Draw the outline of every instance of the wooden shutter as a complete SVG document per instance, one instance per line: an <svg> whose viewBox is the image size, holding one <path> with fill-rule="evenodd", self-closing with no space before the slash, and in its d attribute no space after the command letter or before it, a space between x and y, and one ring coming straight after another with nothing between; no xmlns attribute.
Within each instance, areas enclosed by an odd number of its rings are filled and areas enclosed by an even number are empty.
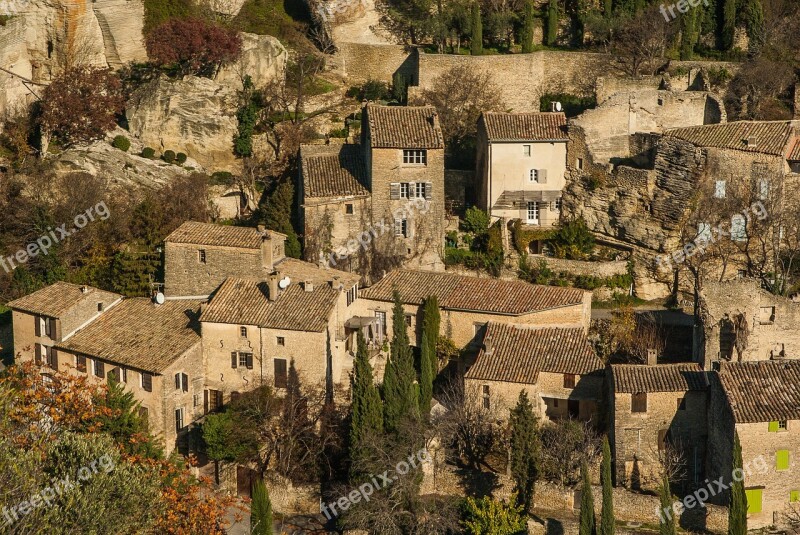
<svg viewBox="0 0 800 535"><path fill-rule="evenodd" d="M99 360L95 360L95 375L101 378L105 378L104 362Z"/></svg>
<svg viewBox="0 0 800 535"><path fill-rule="evenodd" d="M214 393L216 400L215 404L217 408L222 407L223 405L223 392L219 390L215 390Z"/></svg>
<svg viewBox="0 0 800 535"><path fill-rule="evenodd" d="M232 352L231 355L231 365L234 369L238 367L238 357L237 352Z"/></svg>
<svg viewBox="0 0 800 535"><path fill-rule="evenodd" d="M41 330L42 318L39 316L34 316L35 326L35 336L39 337L40 336L42 335Z"/></svg>
<svg viewBox="0 0 800 535"><path fill-rule="evenodd" d="M286 388L287 382L287 364L285 359L274 359L274 366L275 388Z"/></svg>
<svg viewBox="0 0 800 535"><path fill-rule="evenodd" d="M204 414L208 414L209 410L209 392L208 390L204 390Z"/></svg>
<svg viewBox="0 0 800 535"><path fill-rule="evenodd" d="M400 183L390 183L390 199L394 200L399 199L400 199Z"/></svg>
<svg viewBox="0 0 800 535"><path fill-rule="evenodd" d="M251 353L247 353L246 356L246 368L252 370L253 368L253 354Z"/></svg>
<svg viewBox="0 0 800 535"><path fill-rule="evenodd" d="M538 183L544 184L547 183L547 170L545 169L539 169L537 179L538 177Z"/></svg>
<svg viewBox="0 0 800 535"><path fill-rule="evenodd" d="M183 392L188 392L188 375L184 373L181 374L182 382L182 388Z"/></svg>
<svg viewBox="0 0 800 535"><path fill-rule="evenodd" d="M430 182L426 182L425 185L425 199L429 201L432 197L432 183Z"/></svg>
<svg viewBox="0 0 800 535"><path fill-rule="evenodd" d="M40 365L42 362L42 346L39 344L35 344L35 363ZM37 319L37 326L38 324L39 323Z"/></svg>
<svg viewBox="0 0 800 535"><path fill-rule="evenodd" d="M152 392L152 378L151 374L144 372L142 372L142 386L144 390L148 392Z"/></svg>
<svg viewBox="0 0 800 535"><path fill-rule="evenodd" d="M56 340L58 340L57 335L57 320L53 318L49 318L47 321L49 322L50 338Z"/></svg>
<svg viewBox="0 0 800 535"><path fill-rule="evenodd" d="M181 389L181 375L180 373L176 373L175 376L175 388L177 389Z"/></svg>
<svg viewBox="0 0 800 535"><path fill-rule="evenodd" d="M76 368L79 370L77 371L86 372L86 357L81 355L77 355L76 358Z"/></svg>
<svg viewBox="0 0 800 535"><path fill-rule="evenodd" d="M631 399L632 403L631 412L637 412L642 413L647 412L647 393L634 393Z"/></svg>

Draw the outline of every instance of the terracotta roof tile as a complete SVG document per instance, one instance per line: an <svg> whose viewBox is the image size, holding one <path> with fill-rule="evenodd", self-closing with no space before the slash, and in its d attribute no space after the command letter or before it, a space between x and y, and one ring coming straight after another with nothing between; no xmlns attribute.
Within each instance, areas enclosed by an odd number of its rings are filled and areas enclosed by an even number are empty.
<svg viewBox="0 0 800 535"><path fill-rule="evenodd" d="M533 141L568 140L566 129L566 116L562 112L554 113L543 112L525 113L484 112L481 118L486 129L489 141Z"/></svg>
<svg viewBox="0 0 800 535"><path fill-rule="evenodd" d="M167 237L164 242L196 244L200 245L234 247L252 249L260 249L264 235L255 228L223 225L190 221L184 223ZM267 232L283 236L283 234L272 231Z"/></svg>
<svg viewBox="0 0 800 535"><path fill-rule="evenodd" d="M543 328L519 326L490 322L487 327L484 337L484 347L480 352L475 362L464 376L470 379L532 384L537 383L539 372L566 373L580 375L586 375L602 369L604 365L594 352L582 328ZM487 354L487 347L491 347L491 352Z"/></svg>
<svg viewBox="0 0 800 535"><path fill-rule="evenodd" d="M6 304L9 308L35 314L58 318L84 299L94 300L98 298L105 299L110 297L121 299L121 295L91 287L86 286L86 294L81 290L81 286L65 282L58 282Z"/></svg>
<svg viewBox="0 0 800 535"><path fill-rule="evenodd" d="M707 375L697 363L680 363L679 364L647 365L639 364L611 365L611 371L614 382L615 392L626 393L665 392L683 392L691 390L706 390L708 386Z"/></svg>
<svg viewBox="0 0 800 535"><path fill-rule="evenodd" d="M728 400L736 423L747 423L766 422L778 420L800 420L800 360L778 360L774 361L739 362L721 363L718 376L721 386Z"/></svg>
<svg viewBox="0 0 800 535"><path fill-rule="evenodd" d="M200 300L167 300L163 305L157 305L147 298L131 298L125 300L67 339L56 345L57 348L141 370L153 373L161 373L176 359L201 341L198 319Z"/></svg>
<svg viewBox="0 0 800 535"><path fill-rule="evenodd" d="M439 125L439 119L435 108L431 106L412 107L408 106L381 106L373 104L368 104L365 110L371 137L371 146L376 148L437 149L444 148L443 134Z"/></svg>
<svg viewBox="0 0 800 535"><path fill-rule="evenodd" d="M794 161L800 161L800 136L795 142L787 157L787 160Z"/></svg>
<svg viewBox="0 0 800 535"><path fill-rule="evenodd" d="M794 133L791 123L784 121L741 121L737 122L680 128L667 131L665 136L681 139L701 147L712 147L737 150L783 156L787 153L789 143ZM755 140L755 146L748 145L747 140L752 136Z"/></svg>
<svg viewBox="0 0 800 535"><path fill-rule="evenodd" d="M320 153L306 146L301 148L301 159L304 193L305 197L368 196L369 192L364 185L367 179L367 175L360 149L358 145L341 145L326 153Z"/></svg>
<svg viewBox="0 0 800 535"><path fill-rule="evenodd" d="M533 285L519 280L509 281L491 278L480 278L449 273L398 269L391 272L376 284L360 292L360 296L364 298L385 301L393 301L393 291L396 287L404 302L410 304L420 304L430 295L436 295L441 308L455 310L467 310L506 315L519 315L536 311L582 303L585 292L579 289Z"/></svg>

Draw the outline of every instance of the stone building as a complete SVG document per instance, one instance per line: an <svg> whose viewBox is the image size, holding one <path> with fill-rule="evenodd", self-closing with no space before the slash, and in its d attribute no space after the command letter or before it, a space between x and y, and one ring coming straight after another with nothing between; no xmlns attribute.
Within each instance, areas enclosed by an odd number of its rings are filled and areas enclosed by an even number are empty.
<svg viewBox="0 0 800 535"><path fill-rule="evenodd" d="M800 319L800 303L771 293L761 288L759 281L752 279L740 279L722 282L707 280L699 294L698 320L695 330L694 360L707 370L724 361L756 361L800 358L800 335L797 330Z"/></svg>
<svg viewBox="0 0 800 535"><path fill-rule="evenodd" d="M720 363L719 372L712 375L709 413L710 429L708 452L709 480L720 478L729 486L732 476L733 460L732 456L735 434L738 434L742 450L743 481L748 505L748 528L752 529L774 525L785 525L785 514L788 508L800 506L800 464L797 457L800 447L800 361L792 360ZM729 501L729 491L725 489L714 497L717 503L726 505Z"/></svg>
<svg viewBox="0 0 800 535"><path fill-rule="evenodd" d="M609 442L611 446L616 484L643 489L655 489L660 485L662 470L678 463L683 466L687 484L694 485L705 478L705 449L709 430L707 416L709 383L705 372L696 363L654 365L612 365L607 372L607 411Z"/></svg>
<svg viewBox="0 0 800 535"><path fill-rule="evenodd" d="M350 268L366 276L401 265L443 270L442 256L444 244L444 141L436 110L432 107L390 107L367 103L362 110L361 140L360 144L322 147L302 146L300 153L301 161L298 187L301 218L303 222L306 259L333 267Z"/></svg>
<svg viewBox="0 0 800 535"><path fill-rule="evenodd" d="M524 224L545 227L554 226L559 220L561 201L561 192L565 185L567 146L569 140L566 130L566 116L562 113L510 113L484 112L478 120L476 172L480 189L478 205L489 213L492 219L520 219Z"/></svg>
<svg viewBox="0 0 800 535"><path fill-rule="evenodd" d="M437 298L441 314L440 335L451 339L459 348L471 344L477 347L489 322L525 325L575 326L588 332L591 313L591 293L579 289L533 285L519 280L510 281L491 278L481 278L447 273L398 269L391 272L374 285L361 291L356 308L360 317L378 318L384 335L392 330L393 293L395 289L400 293L411 343L417 345L421 339L423 300L434 294Z"/></svg>
<svg viewBox="0 0 800 535"><path fill-rule="evenodd" d="M521 392L526 391L536 414L540 419L574 418L599 425L599 408L602 397L603 375L604 366L587 340L585 331L580 327L556 327L533 325L513 325L491 321L486 327L481 349L474 363L465 374L465 388L471 389L487 409L492 402L498 404L499 413L506 417L516 403Z"/></svg>

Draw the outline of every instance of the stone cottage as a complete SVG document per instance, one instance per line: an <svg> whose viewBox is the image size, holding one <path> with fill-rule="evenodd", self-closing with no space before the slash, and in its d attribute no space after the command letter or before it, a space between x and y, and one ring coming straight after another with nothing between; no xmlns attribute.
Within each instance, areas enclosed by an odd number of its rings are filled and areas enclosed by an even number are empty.
<svg viewBox="0 0 800 535"><path fill-rule="evenodd" d="M558 223L561 209L561 192L565 185L565 176L568 138L565 113L512 113L484 112L478 120L476 171L480 191L478 205L489 213L492 219L520 219L524 224L540 227L549 227Z"/></svg>
<svg viewBox="0 0 800 535"><path fill-rule="evenodd" d="M611 446L616 484L639 489L656 489L661 483L662 470L681 465L686 476L686 483L695 484L704 478L705 448L708 431L707 411L708 403L708 380L705 373L698 365L689 363L656 365L652 363L648 365L623 364L610 366L607 372L607 412L609 441Z"/></svg>
<svg viewBox="0 0 800 535"><path fill-rule="evenodd" d="M584 329L580 327L563 327L532 325L515 325L492 322L488 323L477 358L465 375L465 389L469 388L478 393L478 400L488 409L491 402L499 404L500 413L507 416L509 410L515 406L521 392L525 390L539 419L574 418L599 424L599 409L602 393L604 366L588 342Z"/></svg>
<svg viewBox="0 0 800 535"><path fill-rule="evenodd" d="M443 270L442 256L444 244L444 142L437 112L433 107L391 107L367 103L361 111L362 124L360 144L350 145L302 146L300 152L300 170L297 187L307 260L368 275L401 265Z"/></svg>

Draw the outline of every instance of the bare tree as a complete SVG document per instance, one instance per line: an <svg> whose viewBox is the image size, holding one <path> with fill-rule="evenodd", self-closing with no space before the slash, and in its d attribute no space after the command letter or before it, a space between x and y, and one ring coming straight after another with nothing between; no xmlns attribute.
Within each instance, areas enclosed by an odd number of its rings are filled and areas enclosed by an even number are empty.
<svg viewBox="0 0 800 535"><path fill-rule="evenodd" d="M611 49L618 61L619 66L624 73L635 77L641 74L654 74L664 61L665 53L673 39L676 25L667 23L664 18L659 12L659 7L655 4L643 10L637 15L623 19L616 30L612 30Z"/></svg>
<svg viewBox="0 0 800 535"><path fill-rule="evenodd" d="M563 419L540 427L541 452L540 467L543 477L551 481L555 481L562 485L575 485L580 479L580 467L585 458L590 466L596 461L601 451L601 443L600 438L588 422L581 422L571 419Z"/></svg>
<svg viewBox="0 0 800 535"><path fill-rule="evenodd" d="M792 533L800 534L800 505L790 503L783 514L783 518Z"/></svg>

